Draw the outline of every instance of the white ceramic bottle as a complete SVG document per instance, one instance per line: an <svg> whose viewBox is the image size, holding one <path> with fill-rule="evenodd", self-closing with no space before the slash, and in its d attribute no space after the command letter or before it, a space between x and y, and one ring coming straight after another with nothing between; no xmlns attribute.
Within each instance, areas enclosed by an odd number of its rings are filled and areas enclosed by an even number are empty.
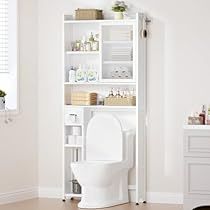
<svg viewBox="0 0 210 210"><path fill-rule="evenodd" d="M72 66L69 71L69 81L70 83L74 83L76 80L76 71L74 67Z"/></svg>

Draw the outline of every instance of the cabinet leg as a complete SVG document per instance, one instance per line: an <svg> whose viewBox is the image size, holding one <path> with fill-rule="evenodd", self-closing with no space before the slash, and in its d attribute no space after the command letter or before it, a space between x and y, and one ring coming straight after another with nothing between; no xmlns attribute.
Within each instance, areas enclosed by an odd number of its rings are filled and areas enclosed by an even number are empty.
<svg viewBox="0 0 210 210"><path fill-rule="evenodd" d="M65 200L67 199L62 199L63 202L67 201Z"/></svg>
<svg viewBox="0 0 210 210"><path fill-rule="evenodd" d="M136 205L139 205L139 203L136 203Z"/></svg>

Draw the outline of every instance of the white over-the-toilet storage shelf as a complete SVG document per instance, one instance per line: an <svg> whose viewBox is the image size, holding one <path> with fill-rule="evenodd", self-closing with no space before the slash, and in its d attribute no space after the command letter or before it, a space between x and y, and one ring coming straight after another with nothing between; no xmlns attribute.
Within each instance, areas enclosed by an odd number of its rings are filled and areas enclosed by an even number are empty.
<svg viewBox="0 0 210 210"><path fill-rule="evenodd" d="M130 178L134 184L130 186L135 192L135 203L146 201L146 37L143 36L147 20L144 14L137 13L135 19L117 20L68 20L68 16L64 15L63 28L63 71L63 93L64 97L63 104L63 181L63 199L80 197L83 196L72 191L73 186L71 182L75 179L71 171L70 163L73 161L85 160L85 138L87 125L91 117L99 112L104 112L115 113L122 121L126 129L131 128L136 130L136 136L135 167L130 173ZM135 92L136 98L136 106L108 106L100 105L76 106L71 104L71 92L78 91L97 92L99 98L105 98L111 89L129 90ZM83 81L69 81L69 74L70 66L77 67L82 65L87 66L95 69L97 73L97 79L91 82ZM97 34L98 38L99 48L94 51L74 51L75 41L81 39L85 36L89 35L90 33Z"/></svg>

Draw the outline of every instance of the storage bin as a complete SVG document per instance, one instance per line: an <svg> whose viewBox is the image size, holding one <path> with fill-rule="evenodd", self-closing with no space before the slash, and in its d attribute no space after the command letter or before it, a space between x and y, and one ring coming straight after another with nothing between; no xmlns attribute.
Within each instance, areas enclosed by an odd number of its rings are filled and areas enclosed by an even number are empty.
<svg viewBox="0 0 210 210"><path fill-rule="evenodd" d="M78 20L92 20L103 19L103 12L102 10L94 9L78 9L76 10L75 11L75 19Z"/></svg>

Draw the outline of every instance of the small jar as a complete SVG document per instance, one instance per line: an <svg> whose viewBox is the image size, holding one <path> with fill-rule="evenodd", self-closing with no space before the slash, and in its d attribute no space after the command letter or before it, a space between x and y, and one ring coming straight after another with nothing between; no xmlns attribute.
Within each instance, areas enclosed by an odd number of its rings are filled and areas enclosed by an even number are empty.
<svg viewBox="0 0 210 210"><path fill-rule="evenodd" d="M92 51L98 51L99 49L99 42L97 41L93 41L92 44Z"/></svg>
<svg viewBox="0 0 210 210"><path fill-rule="evenodd" d="M90 42L86 42L85 49L87 51L91 51L91 43Z"/></svg>
<svg viewBox="0 0 210 210"><path fill-rule="evenodd" d="M78 41L77 39L76 44L76 51L80 51L81 49L81 41Z"/></svg>

